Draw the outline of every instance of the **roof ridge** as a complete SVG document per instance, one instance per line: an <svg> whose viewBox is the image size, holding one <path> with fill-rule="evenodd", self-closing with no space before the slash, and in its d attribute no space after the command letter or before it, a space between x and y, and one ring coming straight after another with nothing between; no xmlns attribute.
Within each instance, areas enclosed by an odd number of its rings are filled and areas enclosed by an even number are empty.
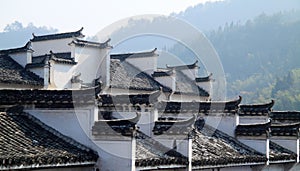
<svg viewBox="0 0 300 171"><path fill-rule="evenodd" d="M29 40L32 42L37 41L51 40L56 39L70 38L75 37L83 37L85 36L81 33L83 29L83 26L82 28L76 31L71 32L57 33L48 34L36 36L33 32L32 34L33 38Z"/></svg>

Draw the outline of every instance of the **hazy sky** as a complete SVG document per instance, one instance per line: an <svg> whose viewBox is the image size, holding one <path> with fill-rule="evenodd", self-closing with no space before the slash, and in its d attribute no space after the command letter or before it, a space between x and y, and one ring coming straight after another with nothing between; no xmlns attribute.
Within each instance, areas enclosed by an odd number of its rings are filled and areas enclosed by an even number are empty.
<svg viewBox="0 0 300 171"><path fill-rule="evenodd" d="M26 25L31 22L37 26L50 26L59 29L60 32L77 30L82 27L85 27L84 33L88 35L93 35L106 26L123 18L143 14L161 14L168 15L174 12L179 12L185 10L188 6L193 6L200 3L204 3L208 1L217 1L215 0L84 0L86 1L78 0L69 1L65 0L7 0L5 1L1 1L0 10L0 31L2 31L6 25L15 21L19 21Z"/></svg>

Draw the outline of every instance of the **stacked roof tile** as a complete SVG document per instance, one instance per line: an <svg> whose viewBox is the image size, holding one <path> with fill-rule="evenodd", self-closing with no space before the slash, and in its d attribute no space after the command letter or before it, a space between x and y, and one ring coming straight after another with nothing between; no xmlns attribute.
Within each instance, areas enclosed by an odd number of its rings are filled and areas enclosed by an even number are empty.
<svg viewBox="0 0 300 171"><path fill-rule="evenodd" d="M145 90L149 91L160 90L161 86L166 91L170 90L170 89L162 85L153 79L152 77L145 73L139 70L139 69L125 61L115 60L117 59L113 59L111 60L110 69L110 83L112 88L120 88L132 90Z"/></svg>
<svg viewBox="0 0 300 171"><path fill-rule="evenodd" d="M168 148L164 146L160 143L149 137L141 132L138 131L136 137L136 158L135 165L138 167L145 167L150 166L152 167L164 165L181 165L186 166L188 163L188 158L177 152L176 150Z"/></svg>
<svg viewBox="0 0 300 171"><path fill-rule="evenodd" d="M5 55L1 55L0 58L0 83L11 84L34 85L32 86L42 86L43 84L43 79L38 76L35 74L29 71L24 68L10 57L11 56Z"/></svg>
<svg viewBox="0 0 300 171"><path fill-rule="evenodd" d="M0 112L0 169L11 169L18 168L22 169L38 167L41 168L46 167L86 165L94 165L98 158L98 156L96 152L70 138L63 135L57 131L43 123L32 115L22 112L22 109L16 108L8 110L7 112Z"/></svg>
<svg viewBox="0 0 300 171"><path fill-rule="evenodd" d="M207 166L230 165L232 164L255 163L257 164L266 162L267 158L262 154L247 146L243 144L236 139L220 131L206 125L200 130L195 131L193 141L193 166L198 166L202 167Z"/></svg>

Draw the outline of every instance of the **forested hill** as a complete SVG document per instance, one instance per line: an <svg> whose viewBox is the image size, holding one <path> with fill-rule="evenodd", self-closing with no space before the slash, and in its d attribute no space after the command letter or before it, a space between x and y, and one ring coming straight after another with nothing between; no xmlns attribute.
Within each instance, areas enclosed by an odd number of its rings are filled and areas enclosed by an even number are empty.
<svg viewBox="0 0 300 171"><path fill-rule="evenodd" d="M277 102L274 109L289 109L300 110L300 59L300 11L290 11L292 12L279 13L269 16L262 14L254 19L248 21L243 25L233 23L227 24L223 27L209 33L208 37L219 54L227 77L228 95L231 96L241 95L245 98L243 102L264 102L272 98L278 101Z"/></svg>

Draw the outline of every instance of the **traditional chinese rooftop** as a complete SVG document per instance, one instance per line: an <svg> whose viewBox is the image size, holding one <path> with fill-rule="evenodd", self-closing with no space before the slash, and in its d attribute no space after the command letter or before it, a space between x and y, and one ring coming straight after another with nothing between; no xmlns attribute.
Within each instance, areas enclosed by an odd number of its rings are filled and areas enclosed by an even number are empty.
<svg viewBox="0 0 300 171"><path fill-rule="evenodd" d="M54 129L46 125L32 115L23 112L21 108L14 107L5 112L1 112L0 117L0 170L5 169L28 169L50 167L54 168L57 167L66 167L90 165L94 165L98 158L98 154L94 151L87 147L64 135L63 135Z"/></svg>
<svg viewBox="0 0 300 171"><path fill-rule="evenodd" d="M209 75L205 77L198 77L194 80L197 82L208 82L212 80L211 76L212 78L212 74Z"/></svg>
<svg viewBox="0 0 300 171"><path fill-rule="evenodd" d="M246 163L250 165L255 163L256 165L263 164L267 161L267 158L262 154L247 146L240 142L236 139L222 132L207 125L206 125L200 130L196 130L193 137L193 167L197 167L201 168L212 167L217 166L218 167L243 164Z"/></svg>
<svg viewBox="0 0 300 171"><path fill-rule="evenodd" d="M194 80L192 80L183 73L183 72L179 70L177 71L176 72L176 87L175 94L181 94L196 95L208 97L209 95L209 93L205 90L197 85Z"/></svg>
<svg viewBox="0 0 300 171"><path fill-rule="evenodd" d="M233 114L237 112L239 103L240 103L242 99L240 95L239 98L235 100L227 101L215 101L187 102L174 102L176 101L168 102L162 101L158 103L156 107L160 112L167 113L191 113L189 112L196 113L202 113L206 114L219 113L231 113Z"/></svg>
<svg viewBox="0 0 300 171"><path fill-rule="evenodd" d="M292 162L296 161L297 155L297 154L271 141L270 140L270 144L269 159L271 163L277 161L287 161Z"/></svg>
<svg viewBox="0 0 300 171"><path fill-rule="evenodd" d="M151 57L155 55L158 55L156 54L155 53L157 49L157 48L154 49L150 51L140 52L131 53L117 54L112 54L110 55L111 59L117 59L121 61L123 61L127 59L128 58L136 58Z"/></svg>
<svg viewBox="0 0 300 171"><path fill-rule="evenodd" d="M30 41L34 42L37 41L56 40L55 39L73 38L81 37L80 38L84 37L85 36L81 33L83 29L83 26L80 30L72 32L61 33L53 34L44 35L38 36L33 34L33 38Z"/></svg>
<svg viewBox="0 0 300 171"><path fill-rule="evenodd" d="M236 136L263 136L261 135L267 136L270 131L271 123L271 121L269 121L264 123L246 124L240 124L236 126L235 132Z"/></svg>
<svg viewBox="0 0 300 171"><path fill-rule="evenodd" d="M0 90L0 108L2 104L3 105L35 105L36 108L48 108L52 107L57 108L73 108L75 104L95 104L96 95L99 93L100 89L97 85L96 87L87 89L77 90L43 90L39 89L27 90Z"/></svg>
<svg viewBox="0 0 300 171"><path fill-rule="evenodd" d="M272 111L270 114L270 118L271 118L273 122L280 122L278 123L284 122L288 122L292 123L296 122L300 122L300 111Z"/></svg>
<svg viewBox="0 0 300 171"><path fill-rule="evenodd" d="M0 55L8 55L14 53L24 52L28 51L32 51L31 47L30 46L30 42L26 43L23 47L12 48L8 49L0 50Z"/></svg>
<svg viewBox="0 0 300 171"><path fill-rule="evenodd" d="M93 136L110 135L117 135L132 136L133 131L138 129L137 128L136 125L139 120L141 115L140 113L136 113L136 116L132 118L126 118L118 119L114 118L107 120L105 120L101 119L95 122L93 127L92 128L92 132Z"/></svg>
<svg viewBox="0 0 300 171"><path fill-rule="evenodd" d="M151 138L139 131L138 130L136 137L136 158L135 165L138 167L154 167L168 165L177 165L181 166L185 168L188 163L188 158L177 152L176 150L168 148L163 145L157 141Z"/></svg>
<svg viewBox="0 0 300 171"><path fill-rule="evenodd" d="M158 97L159 97L161 93L160 91L157 91L148 93L132 94L114 95L106 94L102 94L98 96L99 106L102 107L113 107L126 105L130 105L130 104L134 106L137 105L145 105L150 106L148 105L153 105L158 101Z"/></svg>
<svg viewBox="0 0 300 171"><path fill-rule="evenodd" d="M271 108L272 108L275 102L273 99L272 101L268 103L256 104L243 104L239 105L239 115L242 116L258 116L258 115L262 116L266 116L271 112Z"/></svg>
<svg viewBox="0 0 300 171"><path fill-rule="evenodd" d="M109 39L106 41L102 43L90 41L79 39L75 38L77 39L75 39L70 43L68 44L74 44L78 46L85 47L94 47L101 48L112 47L109 44L109 43L111 39Z"/></svg>
<svg viewBox="0 0 300 171"><path fill-rule="evenodd" d="M125 61L115 60L117 59L113 59L111 60L110 69L110 83L112 88L118 88L132 90L140 90L151 91L160 90L161 86L163 89L163 91L170 91L170 88L167 87L162 85L151 77L151 76L144 72L139 70L139 69Z"/></svg>
<svg viewBox="0 0 300 171"><path fill-rule="evenodd" d="M152 131L153 131L154 135L168 134L169 135L182 135L187 136L189 133L194 127L195 120L195 116L193 115L191 118L183 120L161 120L155 121L154 127Z"/></svg>
<svg viewBox="0 0 300 171"><path fill-rule="evenodd" d="M35 74L27 70L11 58L10 56L6 55L0 55L0 83L11 84L29 85L36 86L43 86L44 81L42 81L44 80Z"/></svg>
<svg viewBox="0 0 300 171"><path fill-rule="evenodd" d="M197 59L194 63L186 65L171 66L166 65L168 66L165 66L169 69L181 70L186 69L190 69L199 68L197 64L198 64L198 60Z"/></svg>

